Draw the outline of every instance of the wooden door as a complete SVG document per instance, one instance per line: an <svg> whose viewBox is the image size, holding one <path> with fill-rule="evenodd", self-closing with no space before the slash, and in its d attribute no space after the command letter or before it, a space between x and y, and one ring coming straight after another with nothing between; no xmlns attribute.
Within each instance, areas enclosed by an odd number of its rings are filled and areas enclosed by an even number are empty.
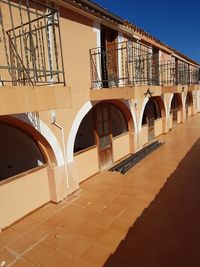
<svg viewBox="0 0 200 267"><path fill-rule="evenodd" d="M103 104L101 105L97 105L95 109L95 119L96 129L98 148L99 158L99 162L100 170L102 170L108 168L112 165L113 161L112 152L112 137L111 133L110 116L110 112L109 105Z"/></svg>
<svg viewBox="0 0 200 267"><path fill-rule="evenodd" d="M102 58L101 56L102 63L102 75L103 85L104 87L108 87L117 86L118 82L118 53L116 40L117 36L117 32L107 28L102 28L101 33Z"/></svg>

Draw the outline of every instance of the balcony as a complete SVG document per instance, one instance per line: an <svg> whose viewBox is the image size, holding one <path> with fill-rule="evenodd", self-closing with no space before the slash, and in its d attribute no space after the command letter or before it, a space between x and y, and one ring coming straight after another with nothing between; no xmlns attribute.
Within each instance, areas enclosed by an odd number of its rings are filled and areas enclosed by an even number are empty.
<svg viewBox="0 0 200 267"><path fill-rule="evenodd" d="M91 70L91 75L92 79L91 88L94 89L102 88L135 86L148 85L155 85L159 84L159 67L157 58L152 56L146 47L135 47L136 44L131 42L123 42L103 47L95 48L90 50Z"/></svg>
<svg viewBox="0 0 200 267"><path fill-rule="evenodd" d="M65 83L60 34L59 19L57 11L54 9L31 0L12 2L8 0L1 0L0 13L0 21L1 33L0 37L1 41L0 46L2 52L5 56L0 58L0 84L16 86L30 85L34 86L39 85Z"/></svg>
<svg viewBox="0 0 200 267"><path fill-rule="evenodd" d="M160 65L160 76L161 84L163 87L163 92L173 92L178 93L189 90L193 90L198 89L199 79L199 68L191 66L182 62L177 62L167 61L165 62L161 62Z"/></svg>
<svg viewBox="0 0 200 267"><path fill-rule="evenodd" d="M0 84L1 88L0 93L0 115L11 114L16 113L40 111L44 110L64 108L70 106L70 88L58 86L65 85L65 79L63 63L61 42L58 12L54 9L31 0L12 2L8 0L1 0L0 11L0 47L1 51L0 64ZM63 99L66 99L65 104Z"/></svg>
<svg viewBox="0 0 200 267"><path fill-rule="evenodd" d="M140 92L145 93L148 88L151 88L155 93L155 95L160 94L164 87L180 86L185 85L194 86L192 88L199 84L199 69L187 65L182 62L174 62L170 61L164 62L159 62L159 58L158 54L153 54L149 48L127 41L129 42L124 42L96 48L90 50L91 74L91 89L99 89L103 88L105 90L91 90L91 96L93 100L98 100L98 95L105 98L115 94L117 97L128 98L137 97L142 94ZM102 95L101 91L105 91L105 96ZM113 88L118 88L118 93L117 91ZM134 90L130 89L134 86Z"/></svg>

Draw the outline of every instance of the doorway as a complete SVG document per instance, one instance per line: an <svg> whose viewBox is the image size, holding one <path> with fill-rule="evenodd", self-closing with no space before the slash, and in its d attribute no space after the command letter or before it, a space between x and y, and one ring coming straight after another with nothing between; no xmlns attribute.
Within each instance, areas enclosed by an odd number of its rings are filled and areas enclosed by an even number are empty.
<svg viewBox="0 0 200 267"><path fill-rule="evenodd" d="M180 105L177 94L174 94L173 99L172 97L171 108L172 122L172 126L175 127L177 125L178 121L178 113L180 109Z"/></svg>
<svg viewBox="0 0 200 267"><path fill-rule="evenodd" d="M106 27L102 26L101 31L101 47L102 51L101 56L101 63L102 61L101 70L103 87L105 88L117 86L118 84L118 60L117 39L118 34L117 32Z"/></svg>
<svg viewBox="0 0 200 267"><path fill-rule="evenodd" d="M192 114L192 97L190 93L187 93L185 106L186 114L186 118L190 117Z"/></svg>
<svg viewBox="0 0 200 267"><path fill-rule="evenodd" d="M99 162L100 170L106 169L111 166L113 162L112 145L112 134L110 120L111 116L110 112L110 108L108 104L104 104L102 105L97 105L95 108L95 114L96 134L97 142L98 146Z"/></svg>
<svg viewBox="0 0 200 267"><path fill-rule="evenodd" d="M156 99L157 98L151 98L149 99L145 107L143 115L142 124L143 125L147 125L148 129L148 142L150 142L154 140L155 138L155 120L159 118L161 118L161 111L158 103Z"/></svg>

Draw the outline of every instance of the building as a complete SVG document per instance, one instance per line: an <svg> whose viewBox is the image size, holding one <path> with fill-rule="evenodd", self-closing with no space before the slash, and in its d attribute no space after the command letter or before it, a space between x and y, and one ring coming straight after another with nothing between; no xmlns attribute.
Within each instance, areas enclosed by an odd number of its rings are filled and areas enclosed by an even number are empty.
<svg viewBox="0 0 200 267"><path fill-rule="evenodd" d="M199 81L199 64L186 56L163 43L143 30L115 15L89 0L57 0L46 3L27 0L26 2L1 0L0 9L0 47L2 52L0 60L0 132L1 136L0 183L0 208L1 212L0 229L3 229L49 201L59 202L78 189L80 183L98 172L109 168L122 159L136 152L160 135L168 133L177 123L182 123L197 112L200 106Z"/></svg>

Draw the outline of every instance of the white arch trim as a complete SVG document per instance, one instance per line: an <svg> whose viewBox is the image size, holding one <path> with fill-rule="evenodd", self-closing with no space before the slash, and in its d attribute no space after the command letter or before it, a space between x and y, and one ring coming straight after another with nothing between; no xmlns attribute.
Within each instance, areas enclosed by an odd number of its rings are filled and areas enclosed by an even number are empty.
<svg viewBox="0 0 200 267"><path fill-rule="evenodd" d="M169 119L171 107L171 104L174 94L171 94L170 96L169 103L167 111L167 116Z"/></svg>
<svg viewBox="0 0 200 267"><path fill-rule="evenodd" d="M130 110L132 117L134 125L134 129L135 133L139 133L138 132L137 122L136 113L131 103L131 100L128 100L128 107Z"/></svg>
<svg viewBox="0 0 200 267"><path fill-rule="evenodd" d="M72 125L68 138L66 150L67 163L69 163L73 162L73 155L74 145L76 134L80 125L80 124L82 120L89 111L93 106L91 102L89 101L87 101L81 108L75 118Z"/></svg>
<svg viewBox="0 0 200 267"><path fill-rule="evenodd" d="M146 105L149 100L148 96L147 98L146 96L143 102L141 111L138 124L138 132L140 132L142 127L142 121L144 110Z"/></svg>
<svg viewBox="0 0 200 267"><path fill-rule="evenodd" d="M65 164L65 163L62 150L59 143L57 139L53 133L47 125L40 119L40 131L41 133L46 139L49 143L53 151L56 158L57 164L59 166L61 166Z"/></svg>

